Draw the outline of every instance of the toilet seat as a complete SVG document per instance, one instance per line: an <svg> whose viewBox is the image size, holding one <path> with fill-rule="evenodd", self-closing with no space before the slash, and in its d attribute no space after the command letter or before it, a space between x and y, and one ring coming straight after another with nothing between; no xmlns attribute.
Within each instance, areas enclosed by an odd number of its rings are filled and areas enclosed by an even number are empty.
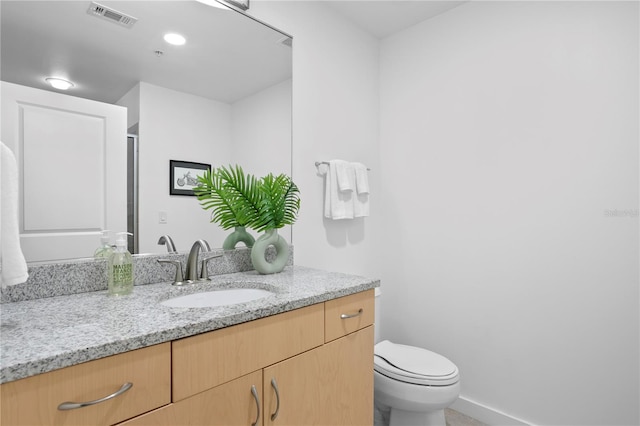
<svg viewBox="0 0 640 426"><path fill-rule="evenodd" d="M412 384L431 386L447 386L457 383L459 379L458 370L454 363L443 356L425 349L393 343L387 340L374 345L374 370L392 379Z"/></svg>

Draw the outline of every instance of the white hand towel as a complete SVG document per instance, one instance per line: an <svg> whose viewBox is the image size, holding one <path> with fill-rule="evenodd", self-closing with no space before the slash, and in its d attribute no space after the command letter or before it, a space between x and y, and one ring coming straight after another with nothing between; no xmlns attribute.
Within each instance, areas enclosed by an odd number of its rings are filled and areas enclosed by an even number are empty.
<svg viewBox="0 0 640 426"><path fill-rule="evenodd" d="M354 217L366 217L370 215L369 200L369 194L357 194L354 198Z"/></svg>
<svg viewBox="0 0 640 426"><path fill-rule="evenodd" d="M9 286L25 282L28 277L28 271L25 259L21 250L18 226L18 174L16 161L12 151L0 141L0 287Z"/></svg>
<svg viewBox="0 0 640 426"><path fill-rule="evenodd" d="M352 219L354 216L352 194L353 191L340 192L337 173L338 165L343 160L330 160L329 166L325 172L325 194L324 217L335 220L346 219ZM347 179L349 179L347 174Z"/></svg>
<svg viewBox="0 0 640 426"><path fill-rule="evenodd" d="M355 171L356 188L358 194L369 194L368 169L364 164L360 163L352 163L352 167L353 167Z"/></svg>
<svg viewBox="0 0 640 426"><path fill-rule="evenodd" d="M351 163L354 171L354 177L356 190L356 194L354 194L354 217L364 217L369 216L370 212L369 203L369 194L368 171L366 165L359 163Z"/></svg>
<svg viewBox="0 0 640 426"><path fill-rule="evenodd" d="M336 174L338 186L339 191L345 192L349 192L355 190L355 184L353 176L354 174L354 170L352 164L345 161L339 160L331 160L329 165L335 167Z"/></svg>

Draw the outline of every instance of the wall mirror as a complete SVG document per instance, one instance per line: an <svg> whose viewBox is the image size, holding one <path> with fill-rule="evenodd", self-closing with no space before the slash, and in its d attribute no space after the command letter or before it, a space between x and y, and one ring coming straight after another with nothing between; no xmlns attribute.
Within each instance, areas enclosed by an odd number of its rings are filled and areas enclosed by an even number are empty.
<svg viewBox="0 0 640 426"><path fill-rule="evenodd" d="M179 252L187 250L196 239L205 238L212 247L220 247L227 232L208 222L210 213L201 209L195 197L169 194L169 170L170 160L220 165L241 164L245 170L259 177L271 172L291 174L291 90L292 60L291 37L230 7L214 7L214 0L190 1L2 1L0 5L2 105L2 140L16 155L20 176L20 213L21 243L28 262L37 262L89 257L100 244L100 230L136 231L135 253L164 253L166 248L157 244L160 236L171 235ZM58 77L72 82L74 86L64 92L47 85L46 77ZM180 33L187 41L182 45L172 45L163 40L166 33ZM108 115L95 107L113 106L115 118L104 119ZM42 120L53 125L54 130L43 130ZM291 242L291 229L281 232ZM94 136L99 141L92 145L87 142ZM106 136L117 135L115 144ZM125 121L114 130L109 126Z"/></svg>

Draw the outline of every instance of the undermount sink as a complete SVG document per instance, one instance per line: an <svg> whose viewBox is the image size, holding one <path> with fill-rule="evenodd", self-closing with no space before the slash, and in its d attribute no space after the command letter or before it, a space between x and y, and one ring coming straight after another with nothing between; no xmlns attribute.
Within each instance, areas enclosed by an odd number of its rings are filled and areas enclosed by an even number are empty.
<svg viewBox="0 0 640 426"><path fill-rule="evenodd" d="M196 293L172 298L162 302L161 305L179 308L193 308L214 307L230 305L249 302L270 296L276 294L267 290L247 288L236 288L234 289L229 289Z"/></svg>

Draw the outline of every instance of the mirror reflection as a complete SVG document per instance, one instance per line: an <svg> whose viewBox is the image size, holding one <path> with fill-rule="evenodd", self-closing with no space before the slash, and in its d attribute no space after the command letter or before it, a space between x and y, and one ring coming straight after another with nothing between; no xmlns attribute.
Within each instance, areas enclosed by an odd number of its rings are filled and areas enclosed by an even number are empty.
<svg viewBox="0 0 640 426"><path fill-rule="evenodd" d="M209 212L202 210L194 196L170 194L170 160L206 164L216 167L236 163L253 175L291 173L291 37L232 9L215 7L195 1L49 1L1 1L1 49L2 141L16 154L20 178L20 234L24 255L31 262L90 257L100 245L101 230L110 229L112 243L116 232L129 231L135 235L128 243L132 253L164 253L168 247L157 244L163 234L171 237L178 251L186 251L196 239L206 239L212 247L220 247L227 233L209 222ZM49 85L46 79L55 77L71 83L67 91ZM184 45L169 44L163 37L169 33L184 37ZM290 230L281 233L290 242Z"/></svg>

